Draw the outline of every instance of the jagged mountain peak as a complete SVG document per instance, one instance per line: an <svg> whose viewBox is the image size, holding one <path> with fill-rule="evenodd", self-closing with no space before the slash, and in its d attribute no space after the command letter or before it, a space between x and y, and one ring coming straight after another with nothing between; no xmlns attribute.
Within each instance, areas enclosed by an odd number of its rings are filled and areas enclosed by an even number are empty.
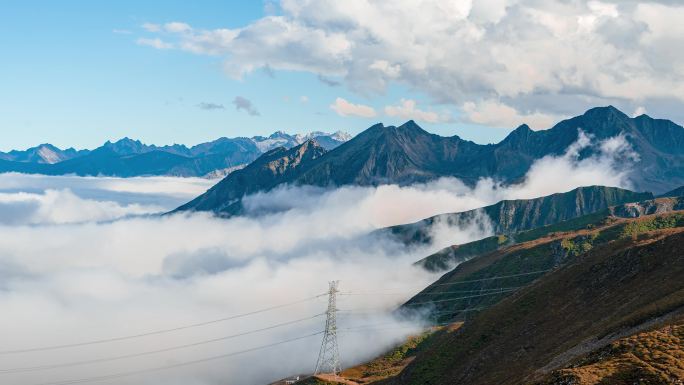
<svg viewBox="0 0 684 385"><path fill-rule="evenodd" d="M617 108L611 105L603 106L591 108L583 114L584 116L597 117L612 117L629 118L629 116Z"/></svg>
<svg viewBox="0 0 684 385"><path fill-rule="evenodd" d="M513 133L522 134L520 133L528 134L534 131L526 124L522 124L519 126L513 131L511 132Z"/></svg>
<svg viewBox="0 0 684 385"><path fill-rule="evenodd" d="M241 200L245 195L259 191L266 191L276 186L280 180L295 180L312 162L326 154L327 150L318 144L316 140L310 139L299 145L289 149L278 147L265 153L243 169L234 171L205 193L183 206L179 207L176 211L192 210L199 211L206 211L211 210L223 215L233 215L241 212L243 208Z"/></svg>
<svg viewBox="0 0 684 385"><path fill-rule="evenodd" d="M526 124L522 124L514 130L508 134L504 140L500 143L501 145L505 144L520 145L524 144L534 135L534 131Z"/></svg>
<svg viewBox="0 0 684 385"><path fill-rule="evenodd" d="M135 140L128 137L124 137L114 142L108 141L101 147L106 148L120 155L126 155L139 154L150 151L154 150L157 146L149 146L144 144L139 140Z"/></svg>

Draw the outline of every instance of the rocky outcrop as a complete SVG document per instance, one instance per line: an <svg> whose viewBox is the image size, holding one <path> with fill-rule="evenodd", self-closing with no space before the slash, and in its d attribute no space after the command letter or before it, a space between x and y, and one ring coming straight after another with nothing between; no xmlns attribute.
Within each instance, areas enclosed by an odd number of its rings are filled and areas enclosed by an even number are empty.
<svg viewBox="0 0 684 385"><path fill-rule="evenodd" d="M301 174L306 165L327 152L313 139L288 150L282 146L266 153L244 168L230 173L227 177L200 196L185 205L180 207L175 211L212 211L223 216L233 215L242 212L243 208L241 199L246 195L260 191L268 191L278 184L273 182L280 178L292 178Z"/></svg>
<svg viewBox="0 0 684 385"><path fill-rule="evenodd" d="M511 234L564 221L600 211L616 205L652 199L653 195L649 193L639 193L618 188L601 186L579 187L567 193L560 193L533 199L503 201L480 209L463 212L438 215L415 223L390 227L388 231L405 243L428 242L432 240L431 229L434 224L441 223L456 226L461 223L467 223L474 220L479 216L484 216L489 219L494 234Z"/></svg>
<svg viewBox="0 0 684 385"><path fill-rule="evenodd" d="M661 198L637 202L628 203L610 208L611 215L624 218L634 218L646 215L658 214L678 210L684 210L684 198L669 197L671 198Z"/></svg>

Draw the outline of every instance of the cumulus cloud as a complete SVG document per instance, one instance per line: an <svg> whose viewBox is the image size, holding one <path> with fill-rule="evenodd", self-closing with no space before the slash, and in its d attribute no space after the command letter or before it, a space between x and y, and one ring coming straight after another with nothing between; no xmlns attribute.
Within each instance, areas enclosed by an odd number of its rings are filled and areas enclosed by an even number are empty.
<svg viewBox="0 0 684 385"><path fill-rule="evenodd" d="M344 187L333 189L285 186L268 193L253 194L244 200L248 215L224 220L200 213L155 217L127 217L107 222L0 224L0 329L5 330L2 351L130 335L222 318L322 294L329 280L340 279L341 291L394 293L390 295L339 296L340 311L338 324L343 365L351 365L379 353L421 327L420 323L395 319L389 312L437 277L411 264L447 244L467 242L490 235L486 221L450 227L441 224L434 228L436 243L407 248L371 231L381 227L415 221L438 213L470 210L502 199L529 198L592 184L626 185L629 146L622 136L598 144L583 133L565 154L537 161L521 184L507 187L485 179L472 188L452 178L412 186ZM142 338L92 346L2 356L2 369L75 362L166 348L267 327L284 322L298 321L283 327L168 352L106 362L30 372L0 373L3 382L22 385L44 382L46 377L58 381L145 369L239 351L322 331L326 299L322 297L255 315ZM292 374L312 371L322 336L318 335L279 346L199 364L116 379L116 384L161 383L175 385L251 384L268 382ZM31 194L68 183L81 200L102 193L109 202L121 201L123 192L139 197L158 194L162 190L173 196L185 196L201 186L170 178L103 179L101 186L96 178L55 179L51 177L2 176L5 196ZM63 209L74 214L83 208L74 204ZM101 206L115 217L119 206ZM382 325L364 331L364 325ZM353 314L359 308L370 314Z"/></svg>
<svg viewBox="0 0 684 385"><path fill-rule="evenodd" d="M392 117L398 117L406 120L411 119L431 123L435 123L448 122L452 120L451 115L444 113L441 114L433 111L427 111L416 108L416 101L409 99L401 99L399 105L393 106L386 106L384 109L385 114Z"/></svg>
<svg viewBox="0 0 684 385"><path fill-rule="evenodd" d="M187 23L179 22L172 22L164 24L164 28L167 32L174 33L178 33L189 32L192 28Z"/></svg>
<svg viewBox="0 0 684 385"><path fill-rule="evenodd" d="M341 116L354 116L366 118L371 118L377 116L376 111L372 107L365 105L361 104L357 104L351 103L346 100L342 98L338 97L333 104L329 105L331 109Z"/></svg>
<svg viewBox="0 0 684 385"><path fill-rule="evenodd" d="M612 104L631 111L640 104L650 109L664 100L670 100L675 107L668 113L681 115L684 98L684 53L677 49L684 41L680 20L684 17L684 5L670 1L577 1L494 0L445 2L440 0L376 2L368 0L355 0L343 3L327 0L295 1L281 0L277 15L269 15L238 28L205 30L197 29L177 35L179 47L191 52L225 57L225 70L235 78L267 66L274 70L310 71L323 79L341 79L353 90L366 94L385 91L389 84L398 83L428 94L438 102L450 103L459 108L469 101L478 104L490 101L504 104L518 111L537 111L544 115L567 115L590 105Z"/></svg>
<svg viewBox="0 0 684 385"><path fill-rule="evenodd" d="M260 116L259 112L250 100L241 96L237 96L233 99L232 103L238 111L243 110L252 116Z"/></svg>
<svg viewBox="0 0 684 385"><path fill-rule="evenodd" d="M463 120L469 122L496 127L514 127L524 123L536 129L544 129L549 128L561 118L558 116L536 112L528 113L521 113L514 108L494 100L488 100L477 103L471 102L463 103L462 110L464 114Z"/></svg>

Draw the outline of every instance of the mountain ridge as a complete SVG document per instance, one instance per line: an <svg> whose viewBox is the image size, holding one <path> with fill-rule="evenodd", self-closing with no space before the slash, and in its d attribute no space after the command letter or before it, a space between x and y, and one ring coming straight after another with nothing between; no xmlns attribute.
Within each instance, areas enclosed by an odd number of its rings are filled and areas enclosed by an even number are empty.
<svg viewBox="0 0 684 385"><path fill-rule="evenodd" d="M221 175L250 163L262 154L280 146L291 148L301 144L310 139L315 139L325 148L332 149L350 138L349 134L339 131L332 134L317 132L292 135L279 131L267 137L257 136L250 138L243 137L231 138L222 137L213 141L201 143L190 147L180 144L159 146L145 144L138 140L125 137L116 141L108 141L98 148L91 150L60 149L50 144L44 144L21 151L14 150L4 153L0 151L0 172L37 173L51 175L71 174L96 176L101 175L126 177L147 175L194 176Z"/></svg>
<svg viewBox="0 0 684 385"><path fill-rule="evenodd" d="M203 194L173 211L200 210L200 211L211 210L218 207L217 211L225 215L232 215L241 213L243 208L241 200L243 196L260 191L253 182L257 180L273 180L272 175L293 175L300 172L303 163L317 158L328 152L314 139L310 139L298 146L288 149L284 147L278 147L269 151L245 167L230 174Z"/></svg>
<svg viewBox="0 0 684 385"><path fill-rule="evenodd" d="M534 162L547 156L561 156L582 137L593 142L591 146L580 149L577 155L580 161L604 151L624 151L628 154L618 154L625 163L632 162L637 166L630 170L629 177L636 190L661 193L684 184L684 128L668 120L654 119L644 115L632 119L613 106L592 108L579 116L564 120L547 130L534 131L524 124L520 126L499 143L483 145L462 139L458 136L444 137L427 132L411 120L399 126L385 126L380 123L373 125L350 140L301 167L297 174L273 175L271 180L257 180L254 187L255 191L266 191L279 185L310 185L324 187L348 185L373 186L384 184L408 185L414 183L424 183L444 177L454 177L471 186L483 178L491 178L504 184L515 184L522 180ZM219 212L219 208L205 207L205 211ZM599 144L612 139L602 150ZM623 140L630 148L619 147ZM184 205L184 209L193 209L192 205Z"/></svg>
<svg viewBox="0 0 684 385"><path fill-rule="evenodd" d="M517 232L537 228L575 218L607 209L612 206L641 201L655 198L651 192L636 192L615 187L599 186L582 186L569 191L535 198L525 199L502 200L494 204L471 210L460 212L439 214L416 222L393 226L379 231L389 233L407 245L415 242L428 243L432 241L431 228L434 224L440 223L455 227L461 223L476 223L479 216L485 216L491 224L494 235L507 235Z"/></svg>

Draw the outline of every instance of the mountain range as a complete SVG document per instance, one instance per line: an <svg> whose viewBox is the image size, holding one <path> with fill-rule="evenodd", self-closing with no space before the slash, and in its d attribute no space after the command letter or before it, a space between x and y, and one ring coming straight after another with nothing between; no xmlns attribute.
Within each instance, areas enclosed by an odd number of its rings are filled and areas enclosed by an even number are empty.
<svg viewBox="0 0 684 385"><path fill-rule="evenodd" d="M494 248L487 239L462 245L473 254L402 305L396 315L420 315L426 322L438 325L410 338L407 342L368 362L347 368L337 376L318 375L302 379L305 385L365 384L388 385L492 384L569 385L660 385L681 384L684 380L684 289L684 260L681 255L684 238L684 196L670 196L615 205L598 212L530 230L494 236ZM601 188L596 188L596 194L615 195ZM564 199L549 198L557 202Z"/></svg>
<svg viewBox="0 0 684 385"><path fill-rule="evenodd" d="M514 241L493 250L484 250L471 259L460 264L406 303L402 309L428 308L438 322L466 321L458 333L443 333L399 375L390 384L440 384L444 383L487 384L676 384L684 380L681 363L684 358L684 286L681 275L684 271L681 247L684 242L684 202L683 197L667 197L615 206L600 213L535 231L516 234ZM670 344L661 331L680 327Z"/></svg>
<svg viewBox="0 0 684 385"><path fill-rule="evenodd" d="M684 185L684 128L668 120L654 119L646 115L631 118L612 106L590 109L582 115L562 121L548 130L533 131L526 124L518 127L499 143L483 145L464 140L457 136L443 137L426 132L413 121L409 121L398 127L376 124L332 150L327 150L314 139L291 149L266 153L245 168L231 174L203 195L178 209L212 211L221 215L233 215L241 212L240 197L255 191L267 191L281 185L311 185L325 187L347 185L371 186L389 183L403 185L434 180L443 177L455 177L471 185L486 177L509 184L521 181L534 162L546 156L561 156L584 133L593 144L579 150L579 159L584 159L601 152L599 144L609 139L622 138L630 147L623 163L631 168L629 177L636 190L661 193Z"/></svg>
<svg viewBox="0 0 684 385"><path fill-rule="evenodd" d="M276 148L291 148L313 139L328 149L332 149L350 138L348 134L341 132L331 134L316 132L305 135L291 135L278 131L267 137L258 136L250 138L223 138L189 147L177 144L164 146L147 145L137 140L126 138L113 142L108 141L94 150L76 150L72 148L62 150L50 144L44 144L22 151L14 150L0 154L0 172L39 173L49 175L73 174L78 175L98 175L127 177L148 175L193 176L222 176L251 162L264 153Z"/></svg>

